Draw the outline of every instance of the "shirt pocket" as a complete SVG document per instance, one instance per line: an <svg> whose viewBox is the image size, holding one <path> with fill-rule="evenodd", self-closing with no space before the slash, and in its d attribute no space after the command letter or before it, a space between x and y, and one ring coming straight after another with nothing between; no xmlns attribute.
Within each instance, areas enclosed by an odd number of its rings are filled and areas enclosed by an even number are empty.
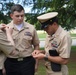
<svg viewBox="0 0 76 75"><path fill-rule="evenodd" d="M32 40L32 36L25 36L24 35L23 40L31 41Z"/></svg>
<svg viewBox="0 0 76 75"><path fill-rule="evenodd" d="M22 44L26 47L24 48L27 48L32 46L32 36L24 36L22 40Z"/></svg>

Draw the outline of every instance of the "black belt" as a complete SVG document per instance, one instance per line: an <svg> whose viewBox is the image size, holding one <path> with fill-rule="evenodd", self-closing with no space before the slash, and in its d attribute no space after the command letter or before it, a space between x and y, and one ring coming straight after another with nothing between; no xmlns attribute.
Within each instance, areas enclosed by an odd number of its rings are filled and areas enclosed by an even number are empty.
<svg viewBox="0 0 76 75"><path fill-rule="evenodd" d="M27 56L29 57L23 57L15 58L11 58L7 57L7 60L14 62L16 62L19 61L17 62L21 61L28 60L34 57L30 56Z"/></svg>

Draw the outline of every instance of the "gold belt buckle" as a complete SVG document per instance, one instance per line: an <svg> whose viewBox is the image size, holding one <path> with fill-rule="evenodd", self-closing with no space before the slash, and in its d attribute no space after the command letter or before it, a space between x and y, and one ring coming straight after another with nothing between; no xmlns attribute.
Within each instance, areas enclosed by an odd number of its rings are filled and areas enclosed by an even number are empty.
<svg viewBox="0 0 76 75"><path fill-rule="evenodd" d="M23 58L19 58L16 60L20 61L23 61Z"/></svg>

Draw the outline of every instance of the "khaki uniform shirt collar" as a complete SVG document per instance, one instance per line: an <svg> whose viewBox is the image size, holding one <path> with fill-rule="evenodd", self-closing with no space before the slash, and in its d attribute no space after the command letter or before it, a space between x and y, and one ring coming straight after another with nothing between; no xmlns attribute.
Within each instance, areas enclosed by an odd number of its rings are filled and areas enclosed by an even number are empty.
<svg viewBox="0 0 76 75"><path fill-rule="evenodd" d="M23 22L23 26L21 30L26 29L30 28L29 27L26 22ZM12 20L11 23L10 27L14 29L17 29L14 25Z"/></svg>
<svg viewBox="0 0 76 75"><path fill-rule="evenodd" d="M28 29L29 27L27 23L25 22L23 22L23 28Z"/></svg>
<svg viewBox="0 0 76 75"><path fill-rule="evenodd" d="M10 22L10 27L13 28L14 28L13 21Z"/></svg>

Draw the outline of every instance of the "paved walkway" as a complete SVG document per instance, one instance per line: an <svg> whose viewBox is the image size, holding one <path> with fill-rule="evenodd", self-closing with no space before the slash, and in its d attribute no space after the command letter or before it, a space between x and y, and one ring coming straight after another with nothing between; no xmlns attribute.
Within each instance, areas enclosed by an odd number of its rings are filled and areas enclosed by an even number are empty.
<svg viewBox="0 0 76 75"><path fill-rule="evenodd" d="M44 47L45 45L45 41L44 40L46 39L41 40L43 39L40 39L40 47ZM76 46L76 39L72 39L72 46Z"/></svg>

